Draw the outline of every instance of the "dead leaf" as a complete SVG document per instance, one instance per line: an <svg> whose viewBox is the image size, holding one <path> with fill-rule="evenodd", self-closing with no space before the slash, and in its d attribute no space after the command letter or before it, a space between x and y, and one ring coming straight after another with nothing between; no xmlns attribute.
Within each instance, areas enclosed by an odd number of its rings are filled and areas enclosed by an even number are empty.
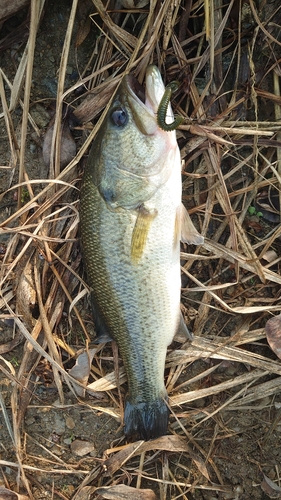
<svg viewBox="0 0 281 500"><path fill-rule="evenodd" d="M82 123L87 123L93 119L103 108L107 104L108 100L113 94L120 78L118 79L117 77L113 79L105 82L98 87L95 87L94 94L86 97L76 109L73 113L77 120Z"/></svg>
<svg viewBox="0 0 281 500"><path fill-rule="evenodd" d="M263 229L263 228L260 223L254 220L247 219L247 227L251 229L257 233L260 233Z"/></svg>
<svg viewBox="0 0 281 500"><path fill-rule="evenodd" d="M186 439L180 436L174 435L168 435L146 442L142 441L138 441L125 446L119 451L114 455L105 461L104 465L110 474L113 474L120 468L132 457L148 451L155 450L161 450L175 452L189 452L190 450ZM114 452L114 448L106 451L107 454Z"/></svg>
<svg viewBox="0 0 281 500"><path fill-rule="evenodd" d="M277 253L273 250L268 250L262 255L262 259L263 259L270 263L277 259L278 257Z"/></svg>
<svg viewBox="0 0 281 500"><path fill-rule="evenodd" d="M93 349L89 349L78 356L75 364L69 371L70 375L81 383L86 386L89 376L91 368L91 364L94 356L97 350L97 348ZM85 389L78 385L72 384L78 396L84 397L86 388Z"/></svg>
<svg viewBox="0 0 281 500"><path fill-rule="evenodd" d="M125 485L120 484L120 485L111 486L107 487L103 487L96 489L95 493L97 493L105 499L112 500L132 500L130 499L139 500L156 500L156 495L152 490L148 489L138 489Z"/></svg>
<svg viewBox="0 0 281 500"><path fill-rule="evenodd" d="M265 326L265 330L268 343L270 347L277 356L281 359L281 314L275 316L268 320Z"/></svg>
<svg viewBox="0 0 281 500"><path fill-rule="evenodd" d="M115 371L114 371L97 380L93 382L87 386L87 389L90 393L95 392L102 392L111 390L117 386L116 383L116 375ZM126 382L127 379L124 367L119 368L119 385L121 385Z"/></svg>
<svg viewBox="0 0 281 500"><path fill-rule="evenodd" d="M13 350L17 345L21 343L23 337L20 331L18 331L15 336L12 340L4 344L1 344L0 347L0 355L3 354L7 353Z"/></svg>
<svg viewBox="0 0 281 500"><path fill-rule="evenodd" d="M76 144L71 132L69 125L68 118L66 117L63 122L60 129L61 138L60 139L60 168L62 169L73 159L76 154ZM44 136L42 149L43 159L46 166L50 166L53 136L54 128L54 117L50 123L48 128Z"/></svg>
<svg viewBox="0 0 281 500"><path fill-rule="evenodd" d="M81 0L78 4L78 16L80 19L79 25L76 37L75 43L75 47L79 47L83 42L86 38L90 32L92 23L90 18L89 15L91 11L91 4L89 1Z"/></svg>
<svg viewBox="0 0 281 500"><path fill-rule="evenodd" d="M7 0L1 0L0 5L0 18L1 26L4 21L10 17L14 15L20 10L29 4L29 0L13 0L15 1Z"/></svg>
<svg viewBox="0 0 281 500"><path fill-rule="evenodd" d="M210 479L208 471L206 466L204 462L201 458L190 452L190 455L193 460L195 463L198 469L205 478L209 481L210 481Z"/></svg>
<svg viewBox="0 0 281 500"><path fill-rule="evenodd" d="M94 451L95 450L95 446L94 443L77 439L72 442L70 447L71 447L72 454L73 453L78 456L84 456Z"/></svg>
<svg viewBox="0 0 281 500"><path fill-rule="evenodd" d="M4 487L0 487L0 500L30 500L28 496L19 494L8 489Z"/></svg>
<svg viewBox="0 0 281 500"><path fill-rule="evenodd" d="M24 322L29 328L33 328L35 323L35 319L32 314L35 308L37 302L37 298L34 277L33 266L34 266L33 262L29 259L20 275L16 292L17 313L23 317Z"/></svg>
<svg viewBox="0 0 281 500"><path fill-rule="evenodd" d="M92 498L92 494L95 492L96 488L92 486L85 486L80 489L79 490L78 497L77 495L76 497L77 493L74 498L76 498L80 500L89 500Z"/></svg>
<svg viewBox="0 0 281 500"><path fill-rule="evenodd" d="M263 480L261 484L261 488L266 495L268 495L269 498L281 498L281 488L268 477L264 474L263 475Z"/></svg>
<svg viewBox="0 0 281 500"><path fill-rule="evenodd" d="M276 223L280 221L280 216L279 195L279 191L273 186L269 186L268 190L265 190L259 193L258 194L256 199L254 205L256 209L262 212L263 218L272 222L276 222Z"/></svg>
<svg viewBox="0 0 281 500"><path fill-rule="evenodd" d="M91 24L91 22L90 18L88 18L84 21L86 22L81 23L78 30L76 38L75 46L78 47L80 46L87 37L90 32L92 22Z"/></svg>

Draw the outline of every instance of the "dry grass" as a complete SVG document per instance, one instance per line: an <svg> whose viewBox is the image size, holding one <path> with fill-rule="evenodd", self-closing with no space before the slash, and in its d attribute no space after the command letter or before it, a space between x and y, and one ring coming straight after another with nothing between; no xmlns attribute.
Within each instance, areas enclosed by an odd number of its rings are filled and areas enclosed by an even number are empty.
<svg viewBox="0 0 281 500"><path fill-rule="evenodd" d="M281 365L266 347L264 329L265 321L281 309L280 294L280 223L273 224L248 213L259 193L274 185L281 199L280 185L281 169L280 152L281 136L279 79L280 75L280 5L261 1L258 9L255 1L243 2L240 11L233 0L223 8L218 0L186 1L154 0L140 8L123 8L119 12L97 0L92 0L91 21L99 32L92 54L79 78L70 88L65 87L69 51L73 50L74 28L77 50L89 31L86 14L77 33L78 0L73 0L59 66L55 116L50 145L49 178L29 179L26 166L26 148L30 131L41 135L30 114L34 56L43 1L33 0L31 4L29 37L12 83L4 69L0 69L1 123L10 145L10 161L0 168L11 171L10 184L1 195L1 204L17 191L18 207L8 211L0 226L0 235L9 235L0 270L0 317L3 321L14 320L15 338L0 347L0 371L12 384L11 401L0 400L3 416L14 450L15 461L0 460L0 467L9 466L19 474L17 480L31 498L37 498L32 491L37 472L47 475L71 474L77 478L74 493L65 496L61 490L56 498L112 498L96 487L111 486L126 481L139 489L149 484L161 500L181 498L190 499L190 490L193 494L216 491L224 498L233 491L230 483L226 483L213 457L217 442L234 434L223 423L235 410L261 409L267 396L271 402L280 389ZM108 414L119 420L122 415L122 385L127 382L121 367L117 379L96 351L91 351L94 361L89 383L76 380L65 367L66 360L76 359L82 348L81 340L68 341L73 322L83 335L84 348L88 349L92 341L88 333L89 319L81 310L86 303L87 287L83 280L80 251L78 246L79 190L83 159L102 121L113 93L124 74L133 71L142 82L147 65L152 62L159 67L166 82L176 79L182 83L173 101L173 107L186 119L178 134L184 168L183 199L195 223L205 237L205 244L197 249L185 247L182 254L184 281L182 304L185 317L194 334L193 344L174 344L167 355L167 383L172 413L170 435L148 443L119 444L105 451L104 459L97 460L92 470L69 463L55 456L37 466L31 465L25 452L24 418L36 384L36 370L44 358L51 368L60 400L63 406L65 386L76 395L78 385L85 394L108 393L110 404L88 402L92 409ZM64 102L72 104L82 125L78 153L61 171L60 154L63 138L60 134ZM23 356L17 371L6 356L19 342L24 342ZM15 129L14 109L22 108L20 135ZM230 374L218 375L223 364L236 367ZM75 91L83 85L89 89L87 96L75 97ZM206 446L201 445L204 428L208 437ZM203 398L206 406L192 405ZM221 395L217 407L212 397ZM12 422L6 408L12 408Z"/></svg>

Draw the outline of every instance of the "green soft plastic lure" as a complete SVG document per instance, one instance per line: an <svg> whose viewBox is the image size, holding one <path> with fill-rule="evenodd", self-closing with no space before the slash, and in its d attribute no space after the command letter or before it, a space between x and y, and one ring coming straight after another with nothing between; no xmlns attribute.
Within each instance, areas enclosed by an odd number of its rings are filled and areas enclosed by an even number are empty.
<svg viewBox="0 0 281 500"><path fill-rule="evenodd" d="M172 93L173 93L177 90L179 86L178 82L174 81L166 85L165 91L159 105L157 113L157 121L158 125L162 130L167 131L173 131L178 128L178 127L185 119L181 116L177 115L172 123L166 123L166 116L168 107L171 97Z"/></svg>

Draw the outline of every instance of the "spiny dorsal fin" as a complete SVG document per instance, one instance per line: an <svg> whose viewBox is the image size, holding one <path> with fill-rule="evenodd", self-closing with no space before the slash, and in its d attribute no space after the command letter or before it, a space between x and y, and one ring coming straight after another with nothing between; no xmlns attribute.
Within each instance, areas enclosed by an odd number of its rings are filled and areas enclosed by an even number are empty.
<svg viewBox="0 0 281 500"><path fill-rule="evenodd" d="M142 256L146 243L151 223L157 214L157 210L150 211L142 205L138 210L138 213L132 235L131 246L131 259L134 264L138 263Z"/></svg>
<svg viewBox="0 0 281 500"><path fill-rule="evenodd" d="M183 204L181 203L177 210L175 228L175 233L177 236L180 232L180 238L182 242L196 245L200 245L204 243L204 237L199 234L197 230L193 224L187 211Z"/></svg>

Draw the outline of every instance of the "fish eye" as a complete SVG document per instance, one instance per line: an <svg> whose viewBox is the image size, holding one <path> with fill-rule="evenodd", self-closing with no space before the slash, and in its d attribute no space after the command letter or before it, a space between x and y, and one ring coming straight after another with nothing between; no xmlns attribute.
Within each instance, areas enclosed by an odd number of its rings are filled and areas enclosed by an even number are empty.
<svg viewBox="0 0 281 500"><path fill-rule="evenodd" d="M122 127L126 125L128 121L128 115L125 109L119 106L112 110L112 112L110 118L113 124L119 127Z"/></svg>

